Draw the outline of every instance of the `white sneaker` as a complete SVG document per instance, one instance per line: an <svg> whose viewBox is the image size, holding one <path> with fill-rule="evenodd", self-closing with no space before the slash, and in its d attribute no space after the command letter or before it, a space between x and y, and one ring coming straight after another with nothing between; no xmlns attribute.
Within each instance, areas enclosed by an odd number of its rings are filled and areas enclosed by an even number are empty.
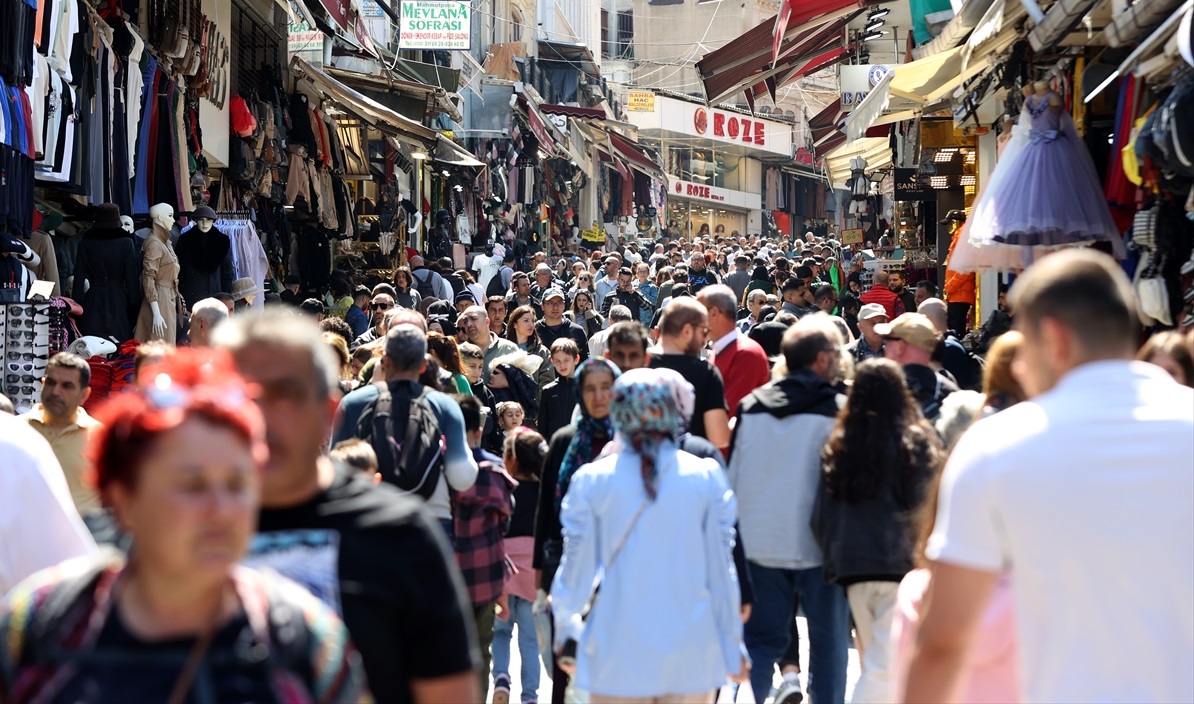
<svg viewBox="0 0 1194 704"><path fill-rule="evenodd" d="M772 704L799 704L803 701L804 697L798 676L797 678L786 678L776 690L773 699L771 700Z"/></svg>

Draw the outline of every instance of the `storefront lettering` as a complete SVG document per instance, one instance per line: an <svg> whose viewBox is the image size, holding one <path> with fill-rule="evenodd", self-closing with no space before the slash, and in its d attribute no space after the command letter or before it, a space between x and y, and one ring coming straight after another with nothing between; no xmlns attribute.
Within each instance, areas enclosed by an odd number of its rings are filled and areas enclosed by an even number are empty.
<svg viewBox="0 0 1194 704"><path fill-rule="evenodd" d="M726 200L724 195L716 192L709 186L677 181L675 185L676 194L690 197L723 202Z"/></svg>
<svg viewBox="0 0 1194 704"><path fill-rule="evenodd" d="M725 138L759 146L765 146L766 126L763 122L712 110L712 136ZM694 127L697 133L703 135L709 128L709 116L705 108L697 108L694 115Z"/></svg>

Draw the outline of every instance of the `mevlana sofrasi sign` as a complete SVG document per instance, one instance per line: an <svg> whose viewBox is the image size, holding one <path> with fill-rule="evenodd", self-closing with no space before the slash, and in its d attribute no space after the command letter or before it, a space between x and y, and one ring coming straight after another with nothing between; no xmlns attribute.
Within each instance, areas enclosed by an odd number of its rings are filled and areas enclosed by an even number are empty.
<svg viewBox="0 0 1194 704"><path fill-rule="evenodd" d="M471 20L469 3L449 0L403 0L400 5L400 28L399 49L446 50L469 50L471 42Z"/></svg>

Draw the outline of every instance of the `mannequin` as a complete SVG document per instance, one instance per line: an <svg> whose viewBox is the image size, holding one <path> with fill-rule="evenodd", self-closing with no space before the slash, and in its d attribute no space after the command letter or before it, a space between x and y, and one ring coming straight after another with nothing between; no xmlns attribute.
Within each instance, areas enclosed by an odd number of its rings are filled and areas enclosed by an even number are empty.
<svg viewBox="0 0 1194 704"><path fill-rule="evenodd" d="M201 206L192 213L193 226L179 236L175 249L180 265L179 288L185 307L204 299L213 297L216 293L230 293L234 277L231 243L227 235L214 226L217 214L209 206Z"/></svg>
<svg viewBox="0 0 1194 704"><path fill-rule="evenodd" d="M76 259L71 297L82 305L83 313L78 322L82 334L105 338L112 337L122 342L132 338L136 313L140 306L142 294L139 285L139 275L133 236L123 223L128 216L120 216L117 205L107 203L99 206L91 228L84 232L80 242Z"/></svg>
<svg viewBox="0 0 1194 704"><path fill-rule="evenodd" d="M178 289L179 261L170 242L170 232L175 223L174 210L169 204L159 203L150 208L152 230L143 247L143 260L141 280L145 298L139 314L134 336L139 341L162 340L172 344L176 342L179 298Z"/></svg>
<svg viewBox="0 0 1194 704"><path fill-rule="evenodd" d="M432 258L451 257L452 247L450 232L451 215L447 209L440 209L437 213L435 227L432 233L429 251Z"/></svg>
<svg viewBox="0 0 1194 704"><path fill-rule="evenodd" d="M120 218L121 226L124 231L130 235L133 235L135 230L133 218L124 214Z"/></svg>

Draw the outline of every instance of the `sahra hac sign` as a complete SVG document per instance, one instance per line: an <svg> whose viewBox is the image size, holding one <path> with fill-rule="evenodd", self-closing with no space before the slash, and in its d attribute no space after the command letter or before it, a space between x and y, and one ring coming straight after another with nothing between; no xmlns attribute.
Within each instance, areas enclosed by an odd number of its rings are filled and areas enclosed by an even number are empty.
<svg viewBox="0 0 1194 704"><path fill-rule="evenodd" d="M471 9L469 3L452 0L403 0L400 4L400 23L399 48L403 50L469 50L471 46Z"/></svg>

